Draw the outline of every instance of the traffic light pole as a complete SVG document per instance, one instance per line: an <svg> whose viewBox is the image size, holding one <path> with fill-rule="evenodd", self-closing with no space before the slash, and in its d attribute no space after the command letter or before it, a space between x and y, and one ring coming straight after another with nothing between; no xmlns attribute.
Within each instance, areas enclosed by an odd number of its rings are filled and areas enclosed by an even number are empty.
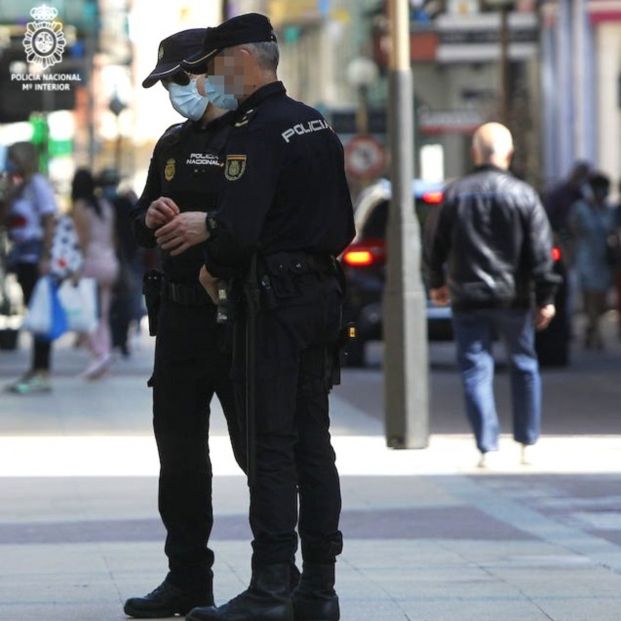
<svg viewBox="0 0 621 621"><path fill-rule="evenodd" d="M392 170L392 199L388 224L388 255L387 278L384 300L385 384L385 427L387 446L398 449L425 448L428 444L428 368L426 310L426 299L421 276L421 240L420 229L414 210L412 191L412 181L414 169L413 118L413 85L410 59L409 0L388 0L388 7L392 47L390 61L390 134Z"/></svg>

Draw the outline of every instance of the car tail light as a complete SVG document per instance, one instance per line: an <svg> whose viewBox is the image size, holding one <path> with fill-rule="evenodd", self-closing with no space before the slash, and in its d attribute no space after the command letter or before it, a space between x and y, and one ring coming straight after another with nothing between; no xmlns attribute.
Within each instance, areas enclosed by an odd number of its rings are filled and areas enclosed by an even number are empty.
<svg viewBox="0 0 621 621"><path fill-rule="evenodd" d="M351 245L343 254L343 263L350 267L366 267L385 263L385 246L383 240L368 240L368 241Z"/></svg>
<svg viewBox="0 0 621 621"><path fill-rule="evenodd" d="M556 262L560 261L562 257L562 253L560 247L556 246L554 246L551 252L553 261Z"/></svg>
<svg viewBox="0 0 621 621"><path fill-rule="evenodd" d="M443 191L431 191L423 194L422 199L426 204L437 205L443 203Z"/></svg>
<svg viewBox="0 0 621 621"><path fill-rule="evenodd" d="M357 249L355 250L350 250L345 253L344 258L345 263L351 266L366 266L374 264L374 259L373 255L370 251L366 250Z"/></svg>

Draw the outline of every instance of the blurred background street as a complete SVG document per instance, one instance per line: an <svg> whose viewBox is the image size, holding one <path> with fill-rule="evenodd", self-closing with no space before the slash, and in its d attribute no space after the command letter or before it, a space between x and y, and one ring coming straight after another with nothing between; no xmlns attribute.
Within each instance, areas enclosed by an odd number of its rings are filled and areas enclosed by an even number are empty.
<svg viewBox="0 0 621 621"><path fill-rule="evenodd" d="M172 110L167 92L159 84L146 91L140 84L155 64L160 40L182 29L215 26L228 17L255 10L271 17L282 53L279 74L291 96L319 109L343 141L348 179L356 211L357 240L342 256L349 288L345 314L358 325L358 340L350 344L349 364L331 398L334 442L342 478L345 549L338 565L338 585L343 621L619 621L621 606L621 242L621 4L615 0L409 0L410 61L414 85L414 157L412 195L420 229L443 200L446 184L470 170L472 133L482 122L501 121L514 133L516 153L511 170L538 190L554 230L554 269L564 280L556 297L557 319L537 340L543 371L543 434L529 466L519 463L519 446L511 440L510 382L501 346L497 348L496 393L503 434L498 457L483 470L466 417L451 330L451 311L431 305L412 319L428 331L414 351L424 370L411 388L417 392L429 382L429 407L406 413L410 419L429 420L429 433L415 437L425 450L387 449L385 419L406 417L385 408L384 381L396 368L383 362L384 296L388 208L394 198L390 177L390 61L388 0L61 0L0 0L0 614L0 621L97 621L122 618L125 598L150 591L164 576L163 529L157 511L158 458L151 426L151 391L146 385L153 368L154 340L147 336L140 290L143 271L158 265L155 254L137 249L129 233L128 213L142 191L154 145L168 126L184 120ZM22 325L26 308L16 277L9 267L10 229L24 225L8 214L15 188L25 179L6 155L11 145L22 142L33 145L32 172L46 179L60 215L74 214L71 187L76 170L83 166L95 176L98 194L115 207L116 248L124 280L114 288L110 322L114 352L90 364L84 340L67 333L54 343L49 374L41 384L4 392L30 365L32 340ZM213 401L211 427L214 482L216 602L221 604L248 584L250 554L246 482L233 459L220 406ZM602 241L609 251L599 334L588 331L573 255L578 238L567 224L577 201L590 201L593 176L608 188L600 206L612 222Z"/></svg>

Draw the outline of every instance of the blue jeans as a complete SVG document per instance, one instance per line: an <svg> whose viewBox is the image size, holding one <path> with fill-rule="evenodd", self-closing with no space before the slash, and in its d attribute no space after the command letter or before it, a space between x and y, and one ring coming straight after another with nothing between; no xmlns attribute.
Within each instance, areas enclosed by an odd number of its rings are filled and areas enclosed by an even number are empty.
<svg viewBox="0 0 621 621"><path fill-rule="evenodd" d="M535 335L532 312L527 310L496 309L453 312L453 320L457 349L457 359L462 377L467 415L475 435L477 447L482 452L497 450L498 446L499 427L493 390L494 368L492 344L495 333L506 343L510 369L513 422L513 437L517 442L528 445L535 443L540 435L541 407L541 382L538 363L534 345Z"/></svg>

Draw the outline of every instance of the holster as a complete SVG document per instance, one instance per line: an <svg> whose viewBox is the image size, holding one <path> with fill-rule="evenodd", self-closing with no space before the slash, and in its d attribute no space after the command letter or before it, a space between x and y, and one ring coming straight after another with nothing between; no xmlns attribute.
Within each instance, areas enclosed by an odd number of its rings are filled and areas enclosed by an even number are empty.
<svg viewBox="0 0 621 621"><path fill-rule="evenodd" d="M351 322L341 327L338 338L332 350L327 350L327 354L328 358L326 367L327 369L327 380L330 388L341 383L341 370L344 364L346 347L350 340L356 338L356 331L355 324Z"/></svg>
<svg viewBox="0 0 621 621"><path fill-rule="evenodd" d="M163 290L163 281L164 277L163 273L157 270L148 270L143 277L143 293L145 298L145 302L147 310L149 331L149 336L157 336L157 331L158 322Z"/></svg>

